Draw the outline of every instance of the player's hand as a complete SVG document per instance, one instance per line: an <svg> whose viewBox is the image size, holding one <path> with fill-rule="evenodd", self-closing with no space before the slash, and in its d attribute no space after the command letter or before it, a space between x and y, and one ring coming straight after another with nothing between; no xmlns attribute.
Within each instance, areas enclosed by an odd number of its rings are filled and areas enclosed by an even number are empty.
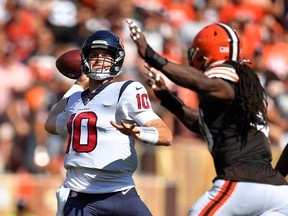
<svg viewBox="0 0 288 216"><path fill-rule="evenodd" d="M110 121L111 125L115 127L117 129L122 133L126 135L134 137L135 139L139 139L141 140L140 134L140 130L138 129L137 128L137 124L134 123L134 124L125 123L124 121L121 121L121 125L119 125L114 121Z"/></svg>
<svg viewBox="0 0 288 216"><path fill-rule="evenodd" d="M166 84L165 82L162 76L161 77L161 72L145 63L144 67L148 70L145 71L145 73L148 77L147 81L146 81L149 86L150 87L152 88L156 97L159 92L165 90L166 92L167 88Z"/></svg>
<svg viewBox="0 0 288 216"><path fill-rule="evenodd" d="M82 72L81 76L79 77L75 83L76 84L80 85L84 90L87 86L88 88L89 82L89 78Z"/></svg>
<svg viewBox="0 0 288 216"><path fill-rule="evenodd" d="M146 49L148 44L147 43L146 38L139 27L137 26L136 25L131 19L127 19L126 21L130 30L130 36L133 41L134 41L137 46L138 53L144 60Z"/></svg>

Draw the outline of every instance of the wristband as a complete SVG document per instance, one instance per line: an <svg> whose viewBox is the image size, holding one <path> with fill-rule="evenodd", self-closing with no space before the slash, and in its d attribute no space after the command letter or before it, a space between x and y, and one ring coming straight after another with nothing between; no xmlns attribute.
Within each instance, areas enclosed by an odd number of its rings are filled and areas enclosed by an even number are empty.
<svg viewBox="0 0 288 216"><path fill-rule="evenodd" d="M176 114L182 112L183 112L182 107L185 106L185 105L181 99L174 95L170 92L167 90L161 90L156 93L157 98L162 102L160 104L166 108L172 113Z"/></svg>
<svg viewBox="0 0 288 216"><path fill-rule="evenodd" d="M63 98L67 98L73 94L73 93L81 91L82 93L83 89L80 85L75 84L74 83L64 95Z"/></svg>
<svg viewBox="0 0 288 216"><path fill-rule="evenodd" d="M159 137L159 133L157 129L154 127L136 127L140 132L141 141L146 144L150 144L155 145L158 141Z"/></svg>
<svg viewBox="0 0 288 216"><path fill-rule="evenodd" d="M148 45L147 46L145 53L145 61L151 66L157 69L157 70L161 70L168 62L169 61L165 58L164 58L157 53Z"/></svg>

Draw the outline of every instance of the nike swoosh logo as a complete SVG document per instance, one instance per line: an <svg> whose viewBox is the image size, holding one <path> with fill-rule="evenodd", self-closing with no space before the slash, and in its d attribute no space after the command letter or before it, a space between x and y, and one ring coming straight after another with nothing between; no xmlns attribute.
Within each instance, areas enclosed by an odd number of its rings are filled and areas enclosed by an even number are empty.
<svg viewBox="0 0 288 216"><path fill-rule="evenodd" d="M122 191L122 194L125 195L129 192L131 188L128 189L124 191Z"/></svg>
<svg viewBox="0 0 288 216"><path fill-rule="evenodd" d="M139 90L143 88L144 87L136 87L136 90Z"/></svg>

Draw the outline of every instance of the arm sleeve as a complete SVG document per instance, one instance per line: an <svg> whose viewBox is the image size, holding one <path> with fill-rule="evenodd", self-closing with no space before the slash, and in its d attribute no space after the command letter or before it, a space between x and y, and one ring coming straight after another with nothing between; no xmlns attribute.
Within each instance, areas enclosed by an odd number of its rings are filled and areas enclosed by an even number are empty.
<svg viewBox="0 0 288 216"><path fill-rule="evenodd" d="M198 125L199 113L198 111L191 108L187 107L181 99L167 90L161 90L156 93L157 98L161 101L161 105L164 107L177 117L189 130L198 134L201 134L200 130Z"/></svg>

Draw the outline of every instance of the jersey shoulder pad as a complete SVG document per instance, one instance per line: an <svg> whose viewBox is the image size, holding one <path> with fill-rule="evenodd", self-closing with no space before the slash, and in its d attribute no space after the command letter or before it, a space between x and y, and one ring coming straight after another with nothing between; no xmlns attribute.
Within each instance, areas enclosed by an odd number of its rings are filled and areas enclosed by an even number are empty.
<svg viewBox="0 0 288 216"><path fill-rule="evenodd" d="M236 83L239 81L239 77L234 67L230 65L226 64L220 64L209 68L204 72L204 76L205 75L210 78L220 78L231 81Z"/></svg>

